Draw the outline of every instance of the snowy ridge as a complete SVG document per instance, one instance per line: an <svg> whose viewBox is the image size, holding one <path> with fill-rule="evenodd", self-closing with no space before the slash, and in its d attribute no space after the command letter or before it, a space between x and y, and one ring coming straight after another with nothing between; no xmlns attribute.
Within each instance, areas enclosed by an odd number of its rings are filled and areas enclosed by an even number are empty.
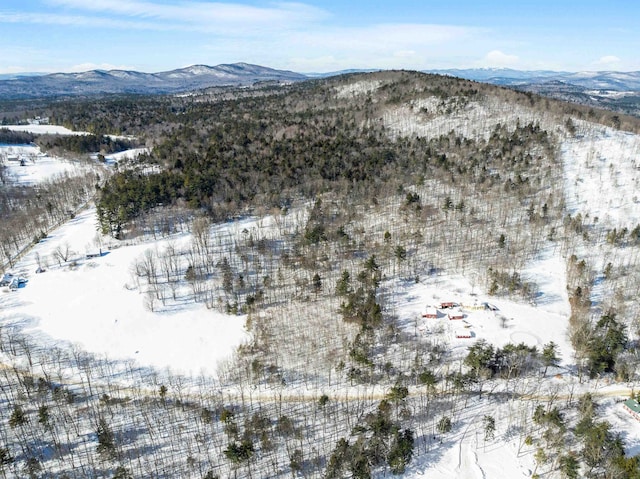
<svg viewBox="0 0 640 479"><path fill-rule="evenodd" d="M427 72L447 75L500 85L509 85L513 86L550 84L559 82L577 87L593 88L597 86L613 90L632 90L637 92L640 88L640 72L592 71L571 72L553 71L523 71L504 68L480 68L478 69L464 69L432 70Z"/></svg>
<svg viewBox="0 0 640 479"><path fill-rule="evenodd" d="M452 130L466 138L477 139L488 139L497 124L501 124L513 129L518 122L521 126L530 123L539 124L541 128L554 132L557 127L557 120L552 114L544 113L492 97L477 101L470 101L466 98L460 97L449 98L444 100L431 96L414 100L409 104L387 109L383 116L383 121L386 127L396 136L419 136L427 138L433 138L449 134Z"/></svg>
<svg viewBox="0 0 640 479"><path fill-rule="evenodd" d="M378 80L362 80L336 87L336 94L338 98L350 98L369 94L376 91L382 85L382 81Z"/></svg>

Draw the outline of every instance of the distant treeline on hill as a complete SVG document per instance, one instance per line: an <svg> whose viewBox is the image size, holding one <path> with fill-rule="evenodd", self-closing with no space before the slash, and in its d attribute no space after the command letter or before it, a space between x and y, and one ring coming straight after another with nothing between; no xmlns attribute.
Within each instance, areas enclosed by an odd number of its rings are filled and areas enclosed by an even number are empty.
<svg viewBox="0 0 640 479"><path fill-rule="evenodd" d="M27 132L15 131L10 130L6 128L0 128L0 143L10 144L13 145L34 143L36 136L32 134Z"/></svg>
<svg viewBox="0 0 640 479"><path fill-rule="evenodd" d="M37 141L38 145L44 150L58 149L76 153L89 153L100 152L106 154L122 151L131 148L133 145L130 140L90 134L86 135L53 136L47 135L40 136Z"/></svg>
<svg viewBox="0 0 640 479"><path fill-rule="evenodd" d="M50 150L55 149L77 153L91 153L100 152L106 154L122 151L136 146L135 142L125 139L92 134L88 135L71 135L67 136L53 135L37 135L27 132L17 131L13 131L6 128L0 128L0 143L12 145L36 143L44 150Z"/></svg>

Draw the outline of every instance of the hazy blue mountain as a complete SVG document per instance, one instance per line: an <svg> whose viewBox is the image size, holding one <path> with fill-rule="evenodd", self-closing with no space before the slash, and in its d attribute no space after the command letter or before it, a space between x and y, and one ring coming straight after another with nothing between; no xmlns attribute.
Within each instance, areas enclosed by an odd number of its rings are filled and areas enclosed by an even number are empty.
<svg viewBox="0 0 640 479"><path fill-rule="evenodd" d="M534 71L524 71L502 68L483 68L479 69L463 69L431 70L427 72L453 76L500 85L513 86L554 82L560 82L592 89L602 89L620 91L633 91L640 90L640 72L619 72L611 71L589 72L569 72L538 70Z"/></svg>
<svg viewBox="0 0 640 479"><path fill-rule="evenodd" d="M0 98L31 98L55 96L109 94L118 93L158 94L191 91L216 86L231 86L247 85L265 81L288 82L306 80L306 76L295 72L279 70L244 63L213 66L195 65L175 70L153 73L122 70L95 70L78 73L57 73L37 76L13 75L7 79L0 78Z"/></svg>
<svg viewBox="0 0 640 479"><path fill-rule="evenodd" d="M29 77L46 75L48 73L36 72L21 72L19 73L10 73L0 74L0 81L5 80L15 79L23 77Z"/></svg>
<svg viewBox="0 0 640 479"><path fill-rule="evenodd" d="M451 69L429 70L424 72L458 77L483 82L497 84L509 84L521 82L530 82L534 80L544 80L569 73L542 70L534 71L524 71L505 68L479 68L477 69Z"/></svg>
<svg viewBox="0 0 640 479"><path fill-rule="evenodd" d="M317 72L305 73L306 76L312 78L324 78L348 74L361 73L368 73L378 71L381 69L346 69L344 70L335 71L329 72Z"/></svg>
<svg viewBox="0 0 640 479"><path fill-rule="evenodd" d="M589 72L523 71L499 68L495 69L486 69L466 69L432 70L427 72L452 76L499 85L530 92L563 100L612 110L631 115L640 116L640 72L619 72L611 71Z"/></svg>

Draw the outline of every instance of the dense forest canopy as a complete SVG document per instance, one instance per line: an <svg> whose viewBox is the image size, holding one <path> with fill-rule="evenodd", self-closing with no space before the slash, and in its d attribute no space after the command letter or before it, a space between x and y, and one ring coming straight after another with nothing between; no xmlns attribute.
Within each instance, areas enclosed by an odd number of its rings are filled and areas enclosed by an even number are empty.
<svg viewBox="0 0 640 479"><path fill-rule="evenodd" d="M31 143L36 139L36 135L26 132L12 131L5 128L0 128L0 143L11 144L27 144Z"/></svg>
<svg viewBox="0 0 640 479"><path fill-rule="evenodd" d="M156 123L164 125L162 134L154 134L154 123L149 126L147 140L155 143L152 152L140 162L160 165L162 171L154 174L121 171L101 189L99 212L104 231L120 230L123 223L140 212L160 204L182 200L191 207L203 209L217 218L235 214L256 204L277 208L290 203L292 198L312 198L325 191L360 196L360 200L374 191L384 194L429 178L467 179L487 189L511 182L522 196L521 185L536 183L527 171L542 171L535 168L545 158L553 158L553 146L547 133L536 124L495 125L488 139L466 138L452 131L437 138L411 137L391 138L380 118L385 111L417 94L456 99L456 108L463 108L466 103L482 99L486 95L477 84L448 78L397 72L377 91L362 98L338 98L335 93L342 79L287 86L285 95L279 90L260 91L259 95L209 101L196 97L177 106L156 104ZM516 97L529 104L532 98L523 94Z"/></svg>

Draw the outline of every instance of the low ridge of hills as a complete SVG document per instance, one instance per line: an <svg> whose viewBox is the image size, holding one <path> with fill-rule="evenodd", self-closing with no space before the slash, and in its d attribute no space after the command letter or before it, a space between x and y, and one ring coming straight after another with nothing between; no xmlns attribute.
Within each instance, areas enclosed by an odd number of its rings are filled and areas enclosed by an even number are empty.
<svg viewBox="0 0 640 479"><path fill-rule="evenodd" d="M12 100L67 96L88 96L110 94L164 94L181 93L223 86L244 86L262 82L288 83L357 72L358 70L348 70L326 73L309 73L305 74L245 63L233 63L214 66L196 65L169 71L150 73L128 70L93 70L79 73L27 74L0 75L0 99ZM542 70L526 71L504 68L428 70L424 72L457 77L506 87L594 107L607 109L640 117L640 72L601 71L597 72L569 72Z"/></svg>
<svg viewBox="0 0 640 479"><path fill-rule="evenodd" d="M214 66L196 65L164 72L152 73L124 70L94 70L77 73L57 73L35 76L27 75L0 80L0 98L9 99L22 99L61 96L69 96L130 93L137 94L161 94L185 92L216 86L239 86L269 81L285 83L304 80L308 77L301 74L244 63L233 63Z"/></svg>
<svg viewBox="0 0 640 479"><path fill-rule="evenodd" d="M503 86L519 90L594 107L607 109L640 117L640 72L597 71L593 72L563 72L542 70L536 71L523 71L504 68L482 68L480 69L465 69L431 70L430 73L435 73Z"/></svg>

